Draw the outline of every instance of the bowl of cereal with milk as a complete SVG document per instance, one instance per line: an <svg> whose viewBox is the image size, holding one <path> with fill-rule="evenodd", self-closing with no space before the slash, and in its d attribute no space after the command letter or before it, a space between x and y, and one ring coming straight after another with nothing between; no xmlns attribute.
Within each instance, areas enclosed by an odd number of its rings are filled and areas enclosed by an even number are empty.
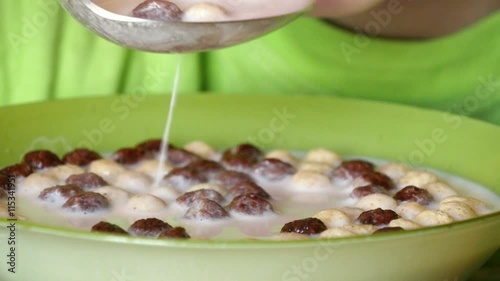
<svg viewBox="0 0 500 281"><path fill-rule="evenodd" d="M223 280L465 280L499 249L500 221L499 127L462 117L409 107L354 100L329 98L202 95L180 97L168 149L161 153L165 97L148 97L125 118L110 109L112 98L80 99L0 108L0 125L3 131L0 141L0 250L4 259L0 273L1 280ZM26 122L27 113L35 116Z"/></svg>

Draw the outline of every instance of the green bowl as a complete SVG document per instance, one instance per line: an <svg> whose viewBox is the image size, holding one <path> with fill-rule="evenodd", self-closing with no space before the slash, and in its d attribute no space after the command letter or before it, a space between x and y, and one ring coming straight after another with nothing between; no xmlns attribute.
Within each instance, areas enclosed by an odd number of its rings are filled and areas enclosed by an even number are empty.
<svg viewBox="0 0 500 281"><path fill-rule="evenodd" d="M16 274L9 272L9 268L8 221L0 220L0 280L36 281L40 280L103 281L214 280L274 280L292 281L307 280L366 280L445 281L466 280L500 247L500 211L493 214L463 222L437 227L383 235L324 240L274 242L270 241L170 241L96 234L82 231L55 228L19 221L15 222ZM500 128L463 117L414 108L371 102L333 98L234 96L200 95L180 97L173 127L172 142L181 144L198 138L221 148L249 140L264 148L277 147L298 150L316 147L326 147L345 154L355 154L407 162L414 165L423 165L456 174L490 188L496 193L500 193L499 155ZM110 151L162 134L169 101L166 97L123 96L119 97L60 101L0 108L0 167L17 162L26 151L36 148L48 148L61 153L73 147L84 145L102 151Z"/></svg>

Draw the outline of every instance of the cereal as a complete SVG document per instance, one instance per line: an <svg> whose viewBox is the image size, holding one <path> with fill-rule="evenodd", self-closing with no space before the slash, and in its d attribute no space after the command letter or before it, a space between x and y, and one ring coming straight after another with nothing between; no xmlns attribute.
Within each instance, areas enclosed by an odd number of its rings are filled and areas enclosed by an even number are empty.
<svg viewBox="0 0 500 281"><path fill-rule="evenodd" d="M85 190L88 191L104 186L108 185L108 184L103 178L98 175L94 173L89 172L87 173L77 173L70 176L66 179L66 183L69 184L76 185Z"/></svg>
<svg viewBox="0 0 500 281"><path fill-rule="evenodd" d="M134 236L138 236L157 237L165 231L172 229L172 226L165 222L156 218L148 218L146 219L141 219L134 222L128 229L128 233Z"/></svg>
<svg viewBox="0 0 500 281"><path fill-rule="evenodd" d="M228 190L221 186L213 183L204 183L202 184L198 184L191 187L188 191L193 191L205 189L208 189L216 191L224 197L228 194Z"/></svg>
<svg viewBox="0 0 500 281"><path fill-rule="evenodd" d="M405 230L404 229L400 227L386 227L379 229L372 234L376 234L387 233L393 232L397 232Z"/></svg>
<svg viewBox="0 0 500 281"><path fill-rule="evenodd" d="M299 171L307 171L319 173L326 175L330 175L333 171L333 167L328 164L319 162L302 162L299 167Z"/></svg>
<svg viewBox="0 0 500 281"><path fill-rule="evenodd" d="M485 207L484 203L479 200L470 197L456 196L451 196L446 198L441 201L441 204L452 202L460 202L464 203L468 205L475 211L479 213L481 213L485 208Z"/></svg>
<svg viewBox="0 0 500 281"><path fill-rule="evenodd" d="M323 210L313 216L313 217L321 220L328 228L332 228L341 227L349 224L352 222L350 217L347 214L340 210L331 208L333 209L329 209Z"/></svg>
<svg viewBox="0 0 500 281"><path fill-rule="evenodd" d="M477 214L472 207L468 204L464 202L454 201L450 201L448 202L442 202L439 207L439 211L441 211L446 213L456 221L461 221L473 218L477 216Z"/></svg>
<svg viewBox="0 0 500 281"><path fill-rule="evenodd" d="M377 209L366 211L360 214L360 215L357 220L358 221L363 224L369 224L378 226L379 225L385 225L389 224L392 220L399 218L399 214L398 216L397 213L392 210L384 210L380 208L377 208Z"/></svg>
<svg viewBox="0 0 500 281"><path fill-rule="evenodd" d="M304 234L300 234L295 232L283 232L273 236L273 240L282 241L294 241L301 240L310 239L310 236Z"/></svg>
<svg viewBox="0 0 500 281"><path fill-rule="evenodd" d="M334 178L338 178L342 180L351 180L355 178L374 171L374 164L363 160L351 160L342 162L340 166L334 171L333 176Z"/></svg>
<svg viewBox="0 0 500 281"><path fill-rule="evenodd" d="M151 178L147 175L139 172L133 171L127 171L119 175L118 175L114 183L114 185L130 192L135 193L145 193L152 184L153 182Z"/></svg>
<svg viewBox="0 0 500 281"><path fill-rule="evenodd" d="M240 172L234 171L222 171L215 176L214 181L217 184L229 189L238 184L244 182L251 182L254 180L248 175Z"/></svg>
<svg viewBox="0 0 500 281"><path fill-rule="evenodd" d="M261 150L254 146L250 144L240 144L240 145L225 151L222 156L221 162L227 169L241 171L245 171L249 170L262 158L263 154Z"/></svg>
<svg viewBox="0 0 500 281"><path fill-rule="evenodd" d="M169 148L167 152L167 156L168 160L173 166L178 167L183 167L191 163L200 159L200 157L184 149L176 148Z"/></svg>
<svg viewBox="0 0 500 281"><path fill-rule="evenodd" d="M429 183L421 187L424 189L428 191L434 199L439 201L444 199L444 198L457 195L457 193L452 187L445 183L441 182L432 182L434 183Z"/></svg>
<svg viewBox="0 0 500 281"><path fill-rule="evenodd" d="M139 195L134 195L130 197L126 205L127 209L136 211L141 212L149 213L161 211L167 207L166 203L162 200L152 195L148 194L143 194Z"/></svg>
<svg viewBox="0 0 500 281"><path fill-rule="evenodd" d="M409 172L411 169L410 167L404 164L400 163L389 163L384 165L383 165L378 168L377 171L384 174L388 176L395 181L397 181L402 178L405 174Z"/></svg>
<svg viewBox="0 0 500 281"><path fill-rule="evenodd" d="M422 212L426 210L426 208L418 203L416 202L409 202L407 203L403 203L396 207L395 211L402 217L409 220L413 220L415 216Z"/></svg>
<svg viewBox="0 0 500 281"><path fill-rule="evenodd" d="M348 237L355 236L356 234L344 228L340 227L332 227L334 228L330 228L322 232L321 233L319 237L320 238L335 238Z"/></svg>
<svg viewBox="0 0 500 281"><path fill-rule="evenodd" d="M191 206L196 202L203 199L208 199L215 202L220 204L224 201L224 197L218 192L216 190L208 189L200 189L188 192L187 192L182 195L176 199L176 202L180 205L187 208Z"/></svg>
<svg viewBox="0 0 500 281"><path fill-rule="evenodd" d="M63 208L76 212L85 212L83 213L92 212L108 209L110 204L106 197L98 193L90 192L82 192L84 193L79 193L71 197L64 203Z"/></svg>
<svg viewBox="0 0 500 281"><path fill-rule="evenodd" d="M377 229L374 225L368 224L348 224L350 225L343 226L343 228L357 235L369 235L377 231Z"/></svg>
<svg viewBox="0 0 500 281"><path fill-rule="evenodd" d="M453 218L446 213L441 211L431 210L427 210L422 212L415 216L415 222L423 226L433 226L447 224L454 222Z"/></svg>
<svg viewBox="0 0 500 281"><path fill-rule="evenodd" d="M275 150L271 151L265 155L265 158L271 158L278 159L291 165L295 167L296 167L298 163L298 159L291 154L291 153L286 150Z"/></svg>
<svg viewBox="0 0 500 281"><path fill-rule="evenodd" d="M384 188L380 186L370 184L370 185L365 186L361 186L354 189L351 193L351 197L356 198L362 198L371 194L379 193L384 194L386 194L386 192Z"/></svg>
<svg viewBox="0 0 500 281"><path fill-rule="evenodd" d="M407 186L395 194L394 197L398 202L416 202L422 205L426 205L430 204L433 199L429 192L427 190L419 188L415 186Z"/></svg>
<svg viewBox="0 0 500 281"><path fill-rule="evenodd" d="M83 189L75 185L65 185L63 186L56 186L44 189L40 194L38 197L40 199L48 202L55 203L53 202L65 201L71 197L78 194L83 192Z"/></svg>
<svg viewBox="0 0 500 281"><path fill-rule="evenodd" d="M387 190L390 190L394 188L394 184L391 178L384 174L377 172L368 172L355 179L352 184L355 187L361 186L369 184L383 187Z"/></svg>
<svg viewBox="0 0 500 281"><path fill-rule="evenodd" d="M97 152L84 148L79 148L69 152L63 156L63 161L64 163L82 167L85 166L89 165L92 161L98 160L102 158Z"/></svg>
<svg viewBox="0 0 500 281"><path fill-rule="evenodd" d="M306 219L297 220L287 223L282 227L281 231L282 233L287 232L293 232L301 234L305 234L310 235L319 234L327 229L326 225L320 220L316 218L304 218Z"/></svg>
<svg viewBox="0 0 500 281"><path fill-rule="evenodd" d="M136 164L145 158L145 153L146 152L141 149L135 148L123 148L118 150L114 153L112 157L114 161L121 164L130 165Z"/></svg>
<svg viewBox="0 0 500 281"><path fill-rule="evenodd" d="M159 160L154 159L156 160L145 160L140 163L136 168L135 171L143 173L149 176L154 179L158 176L158 172L159 170L160 164ZM167 163L166 162L161 172L160 177L162 178L168 174L173 168L174 167Z"/></svg>
<svg viewBox="0 0 500 281"><path fill-rule="evenodd" d="M57 166L62 164L62 162L57 155L47 150L35 150L37 151L32 151L25 154L23 158L24 162L25 163L29 165L34 170L47 168Z"/></svg>
<svg viewBox="0 0 500 281"><path fill-rule="evenodd" d="M437 176L429 172L422 171L418 171L414 170L416 171L410 171L405 174L399 181L399 185L404 187L412 185L410 186L422 187L427 184L437 182L438 179Z"/></svg>
<svg viewBox="0 0 500 281"><path fill-rule="evenodd" d="M229 215L225 209L216 202L211 200L206 199L202 199L194 202L190 208L186 212L184 216L187 219L203 221L208 220L213 220L224 219L229 217Z"/></svg>
<svg viewBox="0 0 500 281"><path fill-rule="evenodd" d="M174 188L179 191L183 191L187 190L191 186L205 182L209 181L205 176L201 174L191 167L187 166L188 167L173 168L163 179L163 183Z"/></svg>
<svg viewBox="0 0 500 281"><path fill-rule="evenodd" d="M18 163L20 164L15 164L10 166L4 167L1 171L0 169L0 174L3 174L9 176L13 176L17 178L23 178L27 177L33 173L33 169L28 165L25 163Z"/></svg>
<svg viewBox="0 0 500 281"><path fill-rule="evenodd" d="M163 0L147 0L140 4L133 10L132 14L136 17L153 20L168 21L179 21L182 19L183 13L181 9L176 5L172 2L167 1Z"/></svg>
<svg viewBox="0 0 500 281"><path fill-rule="evenodd" d="M84 171L83 169L78 166L73 165L69 164L65 164L67 165L63 165L57 166L53 168L48 173L54 176L60 181L66 181L66 179L72 175L77 174L83 173Z"/></svg>
<svg viewBox="0 0 500 281"><path fill-rule="evenodd" d="M149 194L150 194L159 198L166 202L174 200L180 195L177 191L172 188L164 186L155 186L154 188L150 189Z"/></svg>
<svg viewBox="0 0 500 281"><path fill-rule="evenodd" d="M235 197L232 201L229 206L230 211L237 214L241 215L252 216L256 216L263 215L267 213L274 213L274 210L271 204L265 199L255 194L248 194L246 195L242 195Z"/></svg>
<svg viewBox="0 0 500 281"><path fill-rule="evenodd" d="M217 162L209 160L204 159L200 159L189 164L189 167L193 169L197 172L205 177L210 180L214 178L216 175L224 170L223 166Z"/></svg>
<svg viewBox="0 0 500 281"><path fill-rule="evenodd" d="M183 21L192 22L202 22L221 21L226 19L227 15L223 8L217 5L208 3L197 3L188 8L185 12L182 18Z"/></svg>
<svg viewBox="0 0 500 281"><path fill-rule="evenodd" d="M210 159L214 159L217 155L217 150L216 150L212 147L206 143L201 141L192 141L194 142L187 143L184 147L185 150L194 154L202 158L210 160Z"/></svg>
<svg viewBox="0 0 500 281"><path fill-rule="evenodd" d="M160 139L150 139L136 145L135 149L136 148L143 151L146 155L151 156L152 156L160 152L162 144L162 140ZM172 148L173 146L169 144L167 148Z"/></svg>
<svg viewBox="0 0 500 281"><path fill-rule="evenodd" d="M116 234L121 234L128 235L128 233L120 227L114 224L107 222L102 221L98 223L91 228L91 232L105 233Z"/></svg>
<svg viewBox="0 0 500 281"><path fill-rule="evenodd" d="M356 220L363 211L364 213L364 210L359 208L352 207L348 207L347 206L340 208L341 211L348 215L351 220Z"/></svg>
<svg viewBox="0 0 500 281"><path fill-rule="evenodd" d="M410 220L408 220L403 218L400 218L392 220L391 221L388 226L391 227L399 227L404 229L407 230L417 229L421 227L420 225Z"/></svg>
<svg viewBox="0 0 500 281"><path fill-rule="evenodd" d="M162 232L158 237L159 238L178 239L189 239L190 237L186 230L182 227L176 227Z"/></svg>
<svg viewBox="0 0 500 281"><path fill-rule="evenodd" d="M0 202L2 201L6 201L8 198L9 197L7 191L3 189L1 188L3 188L1 184L0 185ZM1 179L1 174L0 177Z"/></svg>
<svg viewBox="0 0 500 281"><path fill-rule="evenodd" d="M2 174L0 174L0 192L4 192L8 190L9 188L9 181L8 177Z"/></svg>
<svg viewBox="0 0 500 281"><path fill-rule="evenodd" d="M106 197L113 207L114 206L121 206L125 204L129 199L130 195L130 193L120 188L112 186L103 186L93 190L93 192L98 193Z"/></svg>
<svg viewBox="0 0 500 281"><path fill-rule="evenodd" d="M236 196L251 194L255 194L265 199L270 199L270 195L261 187L255 183L250 181L244 181L246 182L242 182L235 185L229 190L229 194L231 198L238 197Z"/></svg>
<svg viewBox="0 0 500 281"><path fill-rule="evenodd" d="M47 174L34 173L26 178L17 186L21 192L28 193L38 194L46 188L55 186L59 184L59 180L55 177L51 175Z"/></svg>
<svg viewBox="0 0 500 281"><path fill-rule="evenodd" d="M260 161L254 166L254 173L258 176L266 179L270 181L278 181L283 179L295 173L295 168L291 165L287 163L280 160L271 158L267 158Z"/></svg>
<svg viewBox="0 0 500 281"><path fill-rule="evenodd" d="M293 176L292 181L292 185L297 188L302 189L324 189L329 187L331 183L330 178L320 173L308 171L299 171Z"/></svg>
<svg viewBox="0 0 500 281"><path fill-rule="evenodd" d="M318 148L316 149L310 150L307 154L304 160L306 162L311 162L322 163L328 165L332 167L338 166L341 162L342 160L340 156L336 153L327 149L322 148Z"/></svg>
<svg viewBox="0 0 500 281"><path fill-rule="evenodd" d="M358 208L360 208L364 210L370 210L378 208L387 209L395 209L397 206L397 202L391 197L387 195L378 193L374 193L366 196L362 198L357 202L356 202L354 206Z"/></svg>
<svg viewBox="0 0 500 281"><path fill-rule="evenodd" d="M113 182L116 177L122 173L123 173L127 170L124 167L112 160L108 159L99 159L101 160L96 160L91 163L89 167L89 172L95 173L96 174L102 177L105 181L109 182Z"/></svg>

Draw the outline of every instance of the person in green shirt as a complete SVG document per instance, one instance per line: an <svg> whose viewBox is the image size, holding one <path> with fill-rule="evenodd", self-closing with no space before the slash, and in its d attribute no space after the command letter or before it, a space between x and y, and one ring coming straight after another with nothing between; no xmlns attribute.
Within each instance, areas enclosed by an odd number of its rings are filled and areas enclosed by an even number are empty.
<svg viewBox="0 0 500 281"><path fill-rule="evenodd" d="M319 0L312 17L304 17L283 28L260 39L227 49L206 53L184 55L180 89L181 93L214 92L232 94L299 94L350 97L384 101L438 109L478 118L500 125L500 0L469 1L465 0L356 0ZM175 55L152 54L128 50L99 38L83 28L61 9L56 0L40 1L21 0L17 1L0 1L0 105L13 104L51 99L139 93L162 94L170 92L177 59Z"/></svg>

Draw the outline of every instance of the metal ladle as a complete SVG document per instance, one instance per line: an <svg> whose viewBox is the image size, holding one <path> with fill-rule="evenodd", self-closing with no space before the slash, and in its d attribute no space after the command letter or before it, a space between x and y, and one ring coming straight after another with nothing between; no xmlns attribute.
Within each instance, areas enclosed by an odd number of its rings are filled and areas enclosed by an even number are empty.
<svg viewBox="0 0 500 281"><path fill-rule="evenodd" d="M205 51L227 47L248 41L264 35L279 28L295 19L312 8L315 0L281 0L285 13L267 17L215 22L206 22L162 21L142 19L126 15L123 11L123 7L113 12L109 7L137 4L137 0L60 0L64 8L83 25L102 37L125 47L151 52L166 53L184 53ZM238 0L241 2L254 0ZM130 11L136 6L130 6ZM113 1L116 5L110 5ZM277 0L268 0L272 2Z"/></svg>

